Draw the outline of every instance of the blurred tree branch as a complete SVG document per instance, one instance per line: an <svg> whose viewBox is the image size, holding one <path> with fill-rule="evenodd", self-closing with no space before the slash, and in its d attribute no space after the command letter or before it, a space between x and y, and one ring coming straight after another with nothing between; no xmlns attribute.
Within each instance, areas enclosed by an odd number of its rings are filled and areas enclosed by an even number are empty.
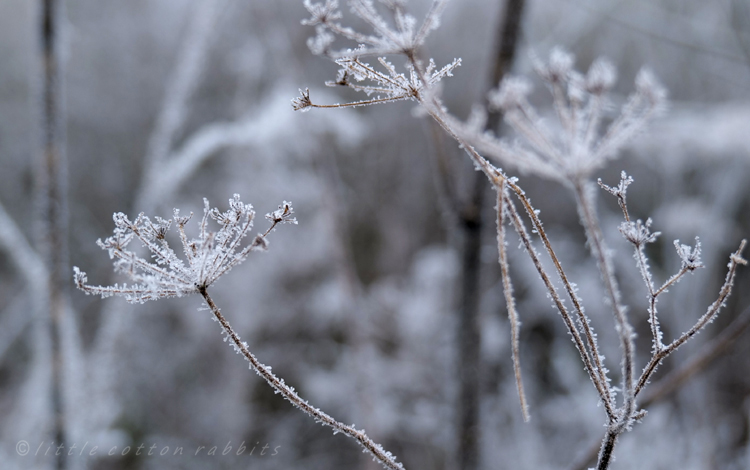
<svg viewBox="0 0 750 470"><path fill-rule="evenodd" d="M41 57L43 78L42 99L42 165L38 174L36 191L41 208L42 236L40 244L47 270L46 292L48 292L49 321L52 371L51 393L52 411L52 433L54 442L66 443L69 436L63 383L65 362L68 358L63 352L63 324L65 315L72 313L68 306L68 220L67 177L68 165L65 146L64 88L60 44L62 17L64 6L64 0L42 0L40 23ZM58 455L55 460L56 469L67 468L65 455Z"/></svg>

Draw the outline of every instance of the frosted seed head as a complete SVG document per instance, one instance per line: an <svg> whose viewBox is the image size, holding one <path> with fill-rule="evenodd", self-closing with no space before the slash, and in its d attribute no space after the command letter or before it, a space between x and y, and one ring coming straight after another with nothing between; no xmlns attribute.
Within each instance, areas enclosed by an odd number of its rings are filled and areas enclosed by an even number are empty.
<svg viewBox="0 0 750 470"><path fill-rule="evenodd" d="M585 83L586 91L595 95L602 95L611 89L616 80L616 69L610 61L604 58L599 58L592 63L586 76Z"/></svg>
<svg viewBox="0 0 750 470"><path fill-rule="evenodd" d="M701 246L698 236L695 239L695 247L692 249L689 245L681 244L679 240L674 240L674 245L682 263L682 269L686 269L693 272L696 269L704 266L700 260Z"/></svg>
<svg viewBox="0 0 750 470"><path fill-rule="evenodd" d="M308 111L312 107L312 103L310 99L310 93L308 88L304 89L306 90L299 89L300 97L292 99L292 105L294 110L297 111L301 110L304 111Z"/></svg>
<svg viewBox="0 0 750 470"><path fill-rule="evenodd" d="M492 90L488 97L491 109L499 109L506 110L516 108L526 101L526 96L532 91L532 86L528 80L518 77L507 77L501 83L499 89Z"/></svg>
<svg viewBox="0 0 750 470"><path fill-rule="evenodd" d="M263 236L261 235L257 235L253 241L251 245L252 250L257 251L266 251L268 248L268 243L267 239Z"/></svg>
<svg viewBox="0 0 750 470"><path fill-rule="evenodd" d="M279 205L277 210L267 214L265 217L270 220L275 224L280 223L286 223L297 224L297 221L295 217L293 217L294 211L292 207L291 202L283 201L282 205Z"/></svg>
<svg viewBox="0 0 750 470"><path fill-rule="evenodd" d="M619 230L626 239L637 246L655 242L658 237L661 233L659 232L650 232L650 228L652 221L649 217L644 224L640 219L635 222L623 222L620 226Z"/></svg>
<svg viewBox="0 0 750 470"><path fill-rule="evenodd" d="M586 95L585 84L585 80L583 76L579 73L575 71L571 71L569 74L568 89L568 96L571 102L579 104L583 103L585 99Z"/></svg>
<svg viewBox="0 0 750 470"><path fill-rule="evenodd" d="M82 271L76 266L73 267L74 273L74 282L77 288L82 289L82 288L88 281L86 273Z"/></svg>
<svg viewBox="0 0 750 470"><path fill-rule="evenodd" d="M647 68L642 68L636 76L635 84L637 92L648 100L652 106L658 105L664 102L667 94L665 89L661 84L653 73Z"/></svg>
<svg viewBox="0 0 750 470"><path fill-rule="evenodd" d="M552 83L558 83L566 81L573 66L574 60L574 56L561 47L557 46L551 50L548 64L544 64L538 59L532 56L532 62L534 62L534 67L539 75L545 80Z"/></svg>
<svg viewBox="0 0 750 470"><path fill-rule="evenodd" d="M330 50L330 45L334 42L335 38L321 23L316 26L316 35L307 39L307 46L314 55L324 55Z"/></svg>
<svg viewBox="0 0 750 470"><path fill-rule="evenodd" d="M189 213L191 214L187 216L180 216L180 210L175 208L173 212L173 217L176 224L181 227L188 223L188 222L193 216L193 212Z"/></svg>
<svg viewBox="0 0 750 470"><path fill-rule="evenodd" d="M137 303L163 298L178 297L197 292L199 288L209 286L224 274L246 259L250 252L268 247L265 235L257 237L251 245L243 248L241 241L250 233L254 212L251 205L242 202L236 193L229 201L229 208L225 213L211 207L204 198L205 209L198 239L188 241L184 231L184 225L190 217L181 217L178 210L174 211L174 219L180 226L180 238L186 258L180 259L164 237L173 221L154 216L154 223L142 213L131 223L123 213L116 213L114 234L103 241L98 240L97 244L114 259L114 271L129 276L135 283L131 285L95 286L87 284L87 275L76 267L74 271L75 286L88 294L95 294L104 297L115 295L123 296L128 302ZM276 223L281 222L296 223L290 203L285 201L274 214ZM136 237L151 253L150 258L142 258L126 246ZM221 227L215 232L207 230L210 219L215 220Z"/></svg>
<svg viewBox="0 0 750 470"><path fill-rule="evenodd" d="M313 25L322 24L342 18L341 12L338 9L338 0L328 0L324 3L314 3L309 0L304 0L303 5L311 15L310 19L301 20L301 24L306 25Z"/></svg>

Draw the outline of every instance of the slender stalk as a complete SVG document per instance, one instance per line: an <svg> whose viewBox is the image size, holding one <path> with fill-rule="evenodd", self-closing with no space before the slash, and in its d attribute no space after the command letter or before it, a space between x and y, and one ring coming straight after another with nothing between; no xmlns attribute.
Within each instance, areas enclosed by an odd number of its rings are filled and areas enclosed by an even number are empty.
<svg viewBox="0 0 750 470"><path fill-rule="evenodd" d="M603 404L610 423L616 419L616 415L609 385L594 336L582 306L572 285L567 277L536 212L522 189L512 180L507 178L502 172L498 170L476 151L466 140L459 136L448 122L448 118L442 110L441 106L422 102L429 114L443 129L450 136L457 141L477 167L482 171L495 187L499 187L502 181L508 186L520 200L540 237L547 253L550 257L574 307L585 335L588 346L591 350L590 356L574 323L567 321L567 311L561 301L555 303L571 334ZM540 271L546 286L553 297L557 295L550 280ZM537 268L541 267L540 263Z"/></svg>
<svg viewBox="0 0 750 470"><path fill-rule="evenodd" d="M371 440L363 430L357 430L355 427L343 424L317 408L311 405L297 394L293 387L286 385L284 381L271 372L271 368L263 364L249 351L247 343L242 341L222 314L208 293L206 286L199 286L198 290L205 300L209 308L219 322L238 352L242 354L250 363L254 371L269 383L271 387L298 408L312 417L318 422L334 429L334 433L342 433L352 438L386 468L393 470L404 470L403 465L389 452L384 450L382 446Z"/></svg>
<svg viewBox="0 0 750 470"><path fill-rule="evenodd" d="M688 380L699 372L703 370L730 347L750 325L750 307L747 307L723 330L714 338L703 346L698 353L674 369L667 375L651 386L640 396L639 405L644 408L648 406L677 389Z"/></svg>
<svg viewBox="0 0 750 470"><path fill-rule="evenodd" d="M587 190L586 183L579 181L574 183L580 217L588 238L591 251L597 262L604 285L607 296L615 315L616 329L619 335L623 358L622 363L622 378L623 404L616 422L611 422L602 444L597 466L597 470L604 470L608 468L617 439L617 436L626 430L632 421L635 408L634 375L634 366L635 354L632 327L627 318L625 308L621 304L617 283L601 230L598 224L598 219L595 214L591 197Z"/></svg>
<svg viewBox="0 0 750 470"><path fill-rule="evenodd" d="M624 396L623 408L617 425L621 432L626 428L631 419L635 407L634 396L634 356L633 331L624 307L621 303L617 282L614 275L614 271L593 206L591 198L587 191L586 183L579 181L574 184L581 220L588 237L590 248L599 268L607 296L615 315L616 329L619 335L621 347L623 354L622 388Z"/></svg>
<svg viewBox="0 0 750 470"><path fill-rule="evenodd" d="M519 353L519 341L520 325L518 319L509 270L505 233L505 200L507 196L504 183L497 190L497 221L499 261L501 268L503 287L509 319L511 331L511 347L515 378L523 417L526 422L530 421L521 371Z"/></svg>
<svg viewBox="0 0 750 470"><path fill-rule="evenodd" d="M359 101L355 102L342 103L338 104L323 105L315 104L310 104L309 107L320 108L336 108L351 107L366 106L374 104L390 102L401 101L414 98L411 96L396 96L398 97L393 97Z"/></svg>
<svg viewBox="0 0 750 470"><path fill-rule="evenodd" d="M742 240L738 250L731 255L728 271L724 283L721 288L717 299L708 308L705 314L699 318L695 324L690 329L661 350L654 354L642 373L634 390L634 396L637 396L642 390L659 365L664 359L697 333L711 321L712 321L724 305L732 290L737 269L739 265L746 265L747 261L741 255L748 241Z"/></svg>
<svg viewBox="0 0 750 470"><path fill-rule="evenodd" d="M639 397L638 403L640 408L647 408L665 398L705 369L722 355L729 351L736 340L740 338L750 325L750 307L747 307L733 319L731 323L714 338L703 346L699 351L686 362L681 364L657 382L650 385ZM603 444L597 439L583 452L569 468L573 470L587 470L595 460Z"/></svg>
<svg viewBox="0 0 750 470"><path fill-rule="evenodd" d="M621 432L616 429L611 428L607 432L602 443L597 465L597 470L607 470L611 462L615 445L618 437Z"/></svg>
<svg viewBox="0 0 750 470"><path fill-rule="evenodd" d="M635 258L648 292L648 298L649 304L648 308L652 337L654 354L663 348L657 314L656 304L658 299L658 295L655 291L652 277L648 267L648 262L644 250L644 242L639 242L634 244L635 248ZM660 288L659 293L664 292Z"/></svg>
<svg viewBox="0 0 750 470"><path fill-rule="evenodd" d="M511 331L511 344L514 374L523 418L527 423L530 419L522 377L520 362L520 348L519 344L520 326L516 309L509 269L505 239L504 201L507 196L506 185L502 184L496 188L497 198L497 229L499 260ZM503 22L497 30L497 37L495 41L496 52L489 82L490 89L502 81L512 68L518 47L525 4L526 0L506 0L503 15ZM503 118L503 114L499 109L488 113L485 129L500 136L500 124Z"/></svg>
<svg viewBox="0 0 750 470"><path fill-rule="evenodd" d="M481 255L484 197L488 185L484 175L476 172L473 177L468 201L462 204L453 201L462 234L462 268L458 330L458 355L460 388L459 397L458 462L460 470L472 470L479 468L480 418L480 382L481 372L479 311L481 268ZM517 47L525 0L506 0L503 12L503 21L498 23L494 59L489 80L489 87L495 86L512 67ZM503 251L500 256L506 300L511 327L513 367L524 421L530 420L521 376L518 340L518 320L512 295L507 260L504 254L504 239L498 238L499 247ZM405 53L423 86L428 87L430 82L417 58L416 50ZM485 129L497 132L503 115L498 111L489 114ZM503 204L498 203L498 231L502 226ZM423 103L425 98L416 92L415 98ZM439 4L433 2L433 9Z"/></svg>
<svg viewBox="0 0 750 470"><path fill-rule="evenodd" d="M597 367L591 358L586 348L584 341L575 325L575 322L560 298L551 280L542 265L538 255L531 244L531 240L519 214L510 199L506 199L505 204L515 229L522 241L523 245L542 279L554 303L562 317L567 327L580 354L586 370L599 394L607 412L608 418L612 421L615 415L603 385L600 381Z"/></svg>

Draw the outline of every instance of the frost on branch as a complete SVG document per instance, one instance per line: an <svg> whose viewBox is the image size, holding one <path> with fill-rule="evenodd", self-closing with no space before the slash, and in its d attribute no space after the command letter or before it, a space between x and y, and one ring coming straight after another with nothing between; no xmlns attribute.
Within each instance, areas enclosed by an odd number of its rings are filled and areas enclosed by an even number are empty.
<svg viewBox="0 0 750 470"><path fill-rule="evenodd" d="M74 267L74 280L77 287L87 293L105 297L116 295L124 296L129 303L140 303L161 298L175 297L198 292L200 288L208 287L224 274L245 260L252 251L262 250L267 247L266 235L279 223L295 223L291 203L285 201L277 210L267 215L273 225L263 234L257 235L251 243L243 246L243 240L252 230L255 213L251 205L242 202L236 193L229 201L229 210L222 212L215 208L210 208L208 200L204 198L204 212L199 228L199 238L188 239L185 228L192 216L180 216L179 210L175 209L173 219L166 220L156 216L153 221L142 213L132 222L124 213L114 213L115 228L113 235L96 243L103 249L108 251L116 272L125 274L133 281L133 285L95 286L88 285L87 274ZM184 260L170 247L166 237L174 221L182 246ZM128 247L135 238L150 251L152 261L139 256ZM217 232L209 229L210 219L220 226Z"/></svg>
<svg viewBox="0 0 750 470"><path fill-rule="evenodd" d="M293 110L306 110L311 107L324 108L332 108L362 106L385 102L424 98L426 92L436 86L443 78L452 76L453 70L461 65L461 59L456 59L438 70L432 59L422 74L410 65L406 66L408 77L403 73L398 72L394 65L381 56L378 60L385 72L378 70L373 66L361 60L358 56L337 59L336 63L341 67L335 81L325 82L328 87L345 86L374 98L349 103L326 105L315 104L311 101L309 89L300 90L301 96L292 100Z"/></svg>

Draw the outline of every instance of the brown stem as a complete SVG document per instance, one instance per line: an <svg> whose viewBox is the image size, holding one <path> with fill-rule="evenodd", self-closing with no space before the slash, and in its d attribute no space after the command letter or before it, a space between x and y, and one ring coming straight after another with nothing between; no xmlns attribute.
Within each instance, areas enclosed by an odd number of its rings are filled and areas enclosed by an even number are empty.
<svg viewBox="0 0 750 470"><path fill-rule="evenodd" d="M635 405L634 398L634 348L632 327L627 318L626 312L620 301L618 288L611 262L607 254L607 249L594 210L590 195L587 193L586 182L579 181L574 184L581 220L587 234L592 254L597 262L604 284L607 297L614 312L617 330L619 336L623 356L622 369L622 386L624 398L623 409L620 415L618 426L621 432L626 428L631 419Z"/></svg>
<svg viewBox="0 0 750 470"><path fill-rule="evenodd" d="M664 359L697 333L711 321L713 320L720 310L731 293L733 286L737 268L741 264L747 264L747 261L741 257L742 252L747 244L746 240L742 240L738 250L731 255L728 272L725 281L720 290L718 298L714 302L707 310L705 314L699 318L692 328L683 334L653 356L639 378L634 394L636 396L640 393L656 369Z"/></svg>
<svg viewBox="0 0 750 470"><path fill-rule="evenodd" d="M640 408L647 408L663 399L704 370L724 353L728 352L731 347L741 336L750 325L750 305L741 313L719 334L708 343L703 346L697 354L673 370L657 382L648 387L640 396L638 403ZM601 447L601 442L596 440L577 459L570 467L571 470L585 470L594 462Z"/></svg>
<svg viewBox="0 0 750 470"><path fill-rule="evenodd" d="M280 394L298 408L312 417L318 422L334 429L334 433L340 432L352 438L385 467L392 470L404 470L403 465L396 461L395 457L369 438L365 432L348 425L341 423L319 409L314 407L300 397L291 386L286 385L284 381L271 372L271 368L264 365L250 352L246 343L242 342L239 336L237 335L207 292L206 286L198 286L198 290L205 300L209 308L217 319L237 350L249 361L253 369L273 387Z"/></svg>
<svg viewBox="0 0 750 470"><path fill-rule="evenodd" d="M505 236L505 201L507 194L504 183L497 190L497 232L499 259L502 277L503 287L511 330L511 345L514 373L523 417L526 422L530 420L523 383L520 364L519 338L520 328L509 270L507 251Z"/></svg>
<svg viewBox="0 0 750 470"><path fill-rule="evenodd" d="M610 429L606 434L602 443L597 466L597 470L608 470L613 455L613 451L619 435L621 432L615 429Z"/></svg>

